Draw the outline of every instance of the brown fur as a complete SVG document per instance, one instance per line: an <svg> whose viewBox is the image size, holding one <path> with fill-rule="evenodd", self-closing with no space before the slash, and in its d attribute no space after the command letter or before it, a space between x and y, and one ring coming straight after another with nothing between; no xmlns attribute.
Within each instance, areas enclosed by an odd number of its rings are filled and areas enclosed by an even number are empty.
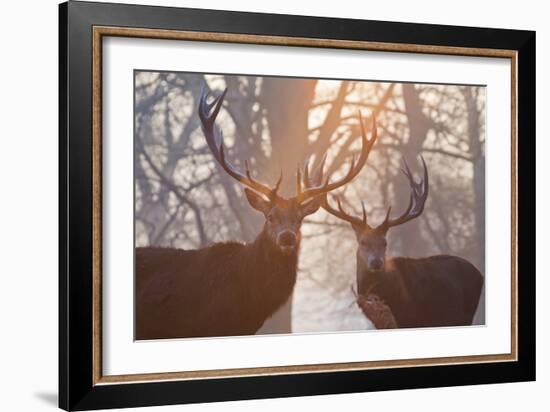
<svg viewBox="0 0 550 412"><path fill-rule="evenodd" d="M249 244L234 242L220 243L198 250L186 250L167 248L136 248L136 339L146 339L249 335L255 333L262 325L290 296L296 281L297 252L282 253L267 235L265 228L256 240Z"/></svg>
<svg viewBox="0 0 550 412"><path fill-rule="evenodd" d="M379 272L369 272L361 259L357 259L357 278L359 295L374 294L380 297L391 310L399 328L471 325L479 300L483 283L483 276L471 263L459 257L446 255L439 255L418 259L400 257L388 260L383 271Z"/></svg>

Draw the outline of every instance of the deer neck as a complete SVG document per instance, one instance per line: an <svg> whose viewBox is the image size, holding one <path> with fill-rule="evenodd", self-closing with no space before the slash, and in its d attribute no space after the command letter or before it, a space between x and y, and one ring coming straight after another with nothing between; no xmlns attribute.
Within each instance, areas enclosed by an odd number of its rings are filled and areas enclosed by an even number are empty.
<svg viewBox="0 0 550 412"><path fill-rule="evenodd" d="M252 244L250 244L251 260L252 264L258 268L262 272L271 276L291 276L295 280L299 248L293 253L283 253L273 242L268 235L265 227ZM259 276L264 278L267 276Z"/></svg>
<svg viewBox="0 0 550 412"><path fill-rule="evenodd" d="M297 254L283 254L273 243L263 230L254 241L246 246L248 254L242 263L248 266L241 273L241 280L243 287L246 291L245 296L255 302L258 313L267 316L272 314L279 307L287 301L292 292L296 282L297 273Z"/></svg>
<svg viewBox="0 0 550 412"><path fill-rule="evenodd" d="M372 293L377 295L391 305L396 302L410 301L410 297L407 291L401 272L392 258L386 257L385 266L385 270L375 272L369 271L367 267L357 255L357 277L362 279L362 284L358 292L364 294Z"/></svg>
<svg viewBox="0 0 550 412"><path fill-rule="evenodd" d="M386 256L384 270L380 271L370 271L362 259L361 259L358 253L356 257L357 263L357 277L361 279L361 285L358 285L358 292L363 293L373 293L381 295L385 295L389 293L393 293L393 284L394 286L399 275L399 273L396 269L392 258Z"/></svg>
<svg viewBox="0 0 550 412"><path fill-rule="evenodd" d="M375 293L384 279L384 271L373 272L368 270L367 266L360 257L358 253L356 257L357 276L358 286L357 284L358 293L365 294L371 293Z"/></svg>

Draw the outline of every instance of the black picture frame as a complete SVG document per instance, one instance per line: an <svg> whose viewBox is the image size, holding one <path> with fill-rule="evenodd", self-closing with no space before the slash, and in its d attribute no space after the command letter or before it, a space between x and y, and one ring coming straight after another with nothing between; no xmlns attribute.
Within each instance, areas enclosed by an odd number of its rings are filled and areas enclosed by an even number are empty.
<svg viewBox="0 0 550 412"><path fill-rule="evenodd" d="M59 326L59 406L66 410L82 410L313 395L525 381L535 380L535 32L527 31L296 16L70 1L59 6ZM517 200L518 286L517 291L518 319L517 340L518 344L517 361L311 373L305 373L175 381L95 385L93 378L93 283L92 270L93 248L92 211L92 27L97 25L154 29L235 33L261 35L473 48L513 50L517 52L517 147L518 195Z"/></svg>

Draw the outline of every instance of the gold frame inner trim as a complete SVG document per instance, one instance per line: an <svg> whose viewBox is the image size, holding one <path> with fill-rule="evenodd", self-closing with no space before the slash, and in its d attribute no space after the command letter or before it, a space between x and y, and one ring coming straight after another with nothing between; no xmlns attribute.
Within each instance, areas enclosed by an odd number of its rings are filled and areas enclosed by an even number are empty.
<svg viewBox="0 0 550 412"><path fill-rule="evenodd" d="M176 380L209 379L233 377L344 371L389 368L517 361L518 346L517 329L517 184L517 52L513 50L474 48L344 40L239 34L233 33L201 32L103 26L93 26L92 60L92 87L93 91L92 132L93 248L93 385ZM246 44L325 48L393 52L506 58L511 59L511 116L512 148L511 165L512 197L511 201L512 211L511 222L512 228L511 291L511 352L507 354L498 354L357 362L226 369L118 375L103 375L102 370L102 209L102 41L105 36L215 42Z"/></svg>

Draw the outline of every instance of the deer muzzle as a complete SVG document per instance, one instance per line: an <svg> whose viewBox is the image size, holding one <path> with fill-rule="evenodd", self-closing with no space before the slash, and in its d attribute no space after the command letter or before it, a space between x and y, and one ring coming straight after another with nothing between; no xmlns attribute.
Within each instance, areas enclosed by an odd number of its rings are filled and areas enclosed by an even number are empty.
<svg viewBox="0 0 550 412"><path fill-rule="evenodd" d="M378 272L383 270L384 268L384 261L385 260L380 257L370 257L368 260L368 270L374 272Z"/></svg>
<svg viewBox="0 0 550 412"><path fill-rule="evenodd" d="M293 251L297 247L298 239L296 234L292 231L288 230L284 230L278 234L277 239L277 244L284 252L288 252Z"/></svg>

